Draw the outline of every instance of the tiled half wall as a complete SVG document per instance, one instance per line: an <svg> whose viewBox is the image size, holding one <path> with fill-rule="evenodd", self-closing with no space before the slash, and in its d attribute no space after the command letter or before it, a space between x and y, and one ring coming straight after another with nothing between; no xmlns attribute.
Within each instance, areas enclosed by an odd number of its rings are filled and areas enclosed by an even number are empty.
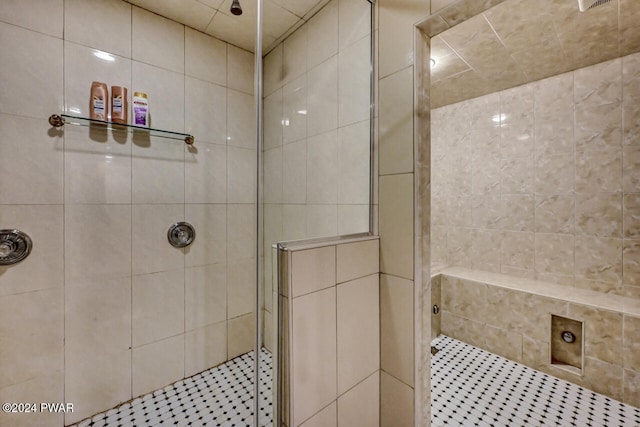
<svg viewBox="0 0 640 427"><path fill-rule="evenodd" d="M535 280L517 278L502 274L452 267L433 278L433 304L441 304L442 309L439 315L435 315L433 334L442 333L497 354L640 408L640 304L638 300L614 295L603 296L600 292L580 289L574 290ZM581 376L550 363L550 340L559 338L550 336L551 314L584 322L584 358Z"/></svg>
<svg viewBox="0 0 640 427"><path fill-rule="evenodd" d="M281 359L279 367L282 373L284 389L279 395L286 397L283 403L283 424L290 426L354 427L379 425L380 338L379 285L379 241L377 237L364 238L316 245L287 245L280 253L280 303L282 316L281 331Z"/></svg>

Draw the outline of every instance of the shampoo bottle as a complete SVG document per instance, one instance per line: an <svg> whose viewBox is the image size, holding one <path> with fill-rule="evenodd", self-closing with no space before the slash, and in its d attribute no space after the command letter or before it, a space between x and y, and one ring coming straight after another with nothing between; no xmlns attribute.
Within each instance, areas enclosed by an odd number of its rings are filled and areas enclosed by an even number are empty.
<svg viewBox="0 0 640 427"><path fill-rule="evenodd" d="M128 109L127 88L118 86L112 86L111 91L111 121L115 123L123 124L127 124L128 114Z"/></svg>
<svg viewBox="0 0 640 427"><path fill-rule="evenodd" d="M108 116L108 88L105 83L97 82L93 81L91 87L91 93L89 111L90 109L90 118L100 120L106 121L108 119L107 114Z"/></svg>
<svg viewBox="0 0 640 427"><path fill-rule="evenodd" d="M145 93L139 92L135 92L133 98L133 111L134 125L144 127L149 127L149 112L147 96Z"/></svg>

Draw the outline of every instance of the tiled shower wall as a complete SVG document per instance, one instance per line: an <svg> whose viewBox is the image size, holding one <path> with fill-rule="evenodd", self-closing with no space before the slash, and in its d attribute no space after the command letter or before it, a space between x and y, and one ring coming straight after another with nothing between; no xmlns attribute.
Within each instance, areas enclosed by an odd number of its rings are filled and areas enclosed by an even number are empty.
<svg viewBox="0 0 640 427"><path fill-rule="evenodd" d="M305 24L264 57L264 254L269 257L272 244L283 241L359 233L369 231L370 131L370 67L371 6L367 0L332 0ZM265 304L265 326L270 325L273 306L270 296L272 291L272 263L269 258L264 264ZM271 333L267 328L264 341L269 345Z"/></svg>
<svg viewBox="0 0 640 427"><path fill-rule="evenodd" d="M280 257L288 257L281 271L285 273L279 292L285 312L282 334L285 360L282 366L285 382L289 387L284 393L284 422L290 426L321 426L326 427L379 426L380 311L379 296L379 241L376 237L338 243L332 242L310 248L291 246Z"/></svg>
<svg viewBox="0 0 640 427"><path fill-rule="evenodd" d="M265 227L271 234L265 240L269 246L278 241L349 234L369 231L369 202L370 78L370 4L365 0L334 0L265 57L265 128L264 132L265 190Z"/></svg>
<svg viewBox="0 0 640 427"><path fill-rule="evenodd" d="M432 110L432 253L434 265L454 265L536 279L558 284L640 298L640 126L640 108L637 101L640 94L640 54L632 54L624 57L497 93Z"/></svg>
<svg viewBox="0 0 640 427"><path fill-rule="evenodd" d="M62 426L250 350L253 343L252 321L255 262L255 141L252 54L121 1L57 0L44 2L3 1L0 5L0 178L0 228L20 228L34 238L33 254L19 265L0 268L0 401L5 402L73 402L75 411L69 414L0 414L0 425ZM68 126L57 132L47 124L48 115L65 111L86 116L91 80L105 82L148 93L153 126L195 134L196 144L191 150L181 141ZM184 220L193 224L198 232L195 243L184 251L170 247L165 236L171 223ZM113 54L113 62L104 62L93 55L96 49Z"/></svg>

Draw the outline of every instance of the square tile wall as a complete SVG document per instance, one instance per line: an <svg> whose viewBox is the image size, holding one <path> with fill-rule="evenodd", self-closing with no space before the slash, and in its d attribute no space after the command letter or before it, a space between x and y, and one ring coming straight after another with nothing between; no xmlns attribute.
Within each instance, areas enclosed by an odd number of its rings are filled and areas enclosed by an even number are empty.
<svg viewBox="0 0 640 427"><path fill-rule="evenodd" d="M370 130L370 4L364 0L333 0L283 42L264 57L264 128L265 232L265 253L275 242L369 232ZM264 281L271 281L268 274Z"/></svg>
<svg viewBox="0 0 640 427"><path fill-rule="evenodd" d="M640 141L633 117L637 116L636 102L640 89L640 53L627 56L475 99L432 110L432 154L433 260L440 264L455 265L537 279L557 284L640 298L640 257L637 224L640 165L637 160Z"/></svg>
<svg viewBox="0 0 640 427"><path fill-rule="evenodd" d="M377 425L379 409L380 333L379 326L380 312L378 238L372 238L337 244L330 242L325 245L297 249L294 245L279 254L288 258L288 264L281 264L281 273L291 278L292 298L287 297L289 292L281 289L279 293L284 300L283 307L290 307L291 323L286 322L289 312L283 314L280 327L283 335L292 339L282 351L281 369L285 379L290 378L290 385L285 385L283 408L291 408L282 417L292 425L326 425L349 426L363 422L361 416Z"/></svg>
<svg viewBox="0 0 640 427"><path fill-rule="evenodd" d="M0 78L4 83L0 91L0 169L11 178L0 180L0 228L20 228L34 240L33 254L16 266L0 268L0 302L3 324L14 326L6 334L8 351L1 365L10 370L0 374L0 395L3 401L75 402L73 414L16 418L0 413L0 425L65 425L222 362L253 348L253 299L255 275L255 130L253 108L253 54L122 1L58 0L48 2L46 15L40 2L4 2L0 8ZM178 141L68 125L61 130L52 129L45 119L58 112L87 116L90 84L93 80L129 88L129 106L134 91L148 92L153 127L194 134L196 143L192 149ZM188 221L197 228L196 242L185 250L172 249L166 241L167 228L176 221ZM114 61L104 61L93 55L99 50L110 54Z"/></svg>

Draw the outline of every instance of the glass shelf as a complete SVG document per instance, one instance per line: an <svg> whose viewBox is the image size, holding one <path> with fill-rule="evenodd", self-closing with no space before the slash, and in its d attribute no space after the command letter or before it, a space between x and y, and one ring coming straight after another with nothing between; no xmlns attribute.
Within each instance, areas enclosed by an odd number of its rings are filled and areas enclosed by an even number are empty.
<svg viewBox="0 0 640 427"><path fill-rule="evenodd" d="M174 139L181 139L188 145L193 145L195 140L193 135L153 128L149 128L128 124L123 124L112 122L93 119L65 114L54 114L49 117L49 123L53 126L58 128L68 124L83 126L99 125L106 129L110 129L131 132L145 132L152 136Z"/></svg>

